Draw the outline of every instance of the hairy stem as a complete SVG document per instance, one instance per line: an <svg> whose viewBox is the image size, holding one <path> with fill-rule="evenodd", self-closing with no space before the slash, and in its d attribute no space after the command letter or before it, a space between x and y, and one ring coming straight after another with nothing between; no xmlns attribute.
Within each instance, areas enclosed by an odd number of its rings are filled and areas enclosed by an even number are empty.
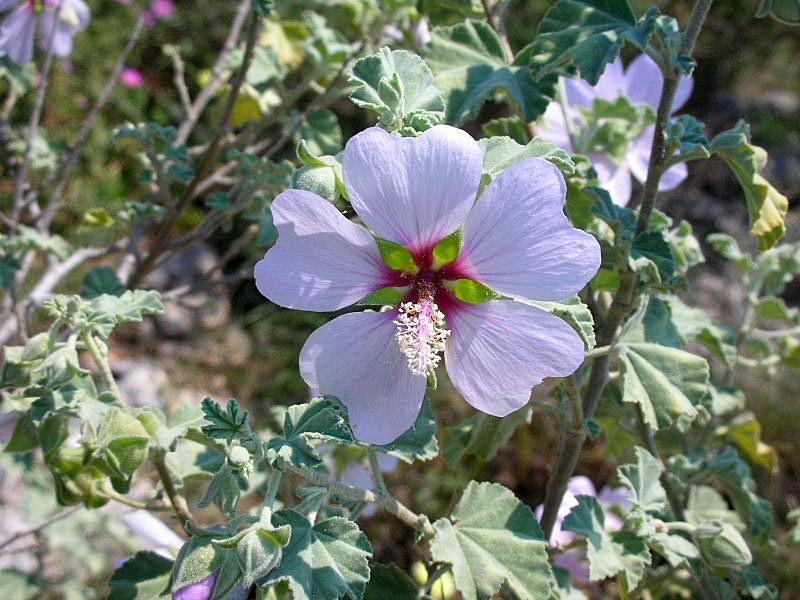
<svg viewBox="0 0 800 600"><path fill-rule="evenodd" d="M435 532L431 524L425 516L417 514L389 494L380 496L372 491L329 480L325 476L306 467L296 466L287 463L283 466L316 485L328 488L333 495L355 501L375 504L386 510L408 525L427 537L431 537Z"/></svg>
<svg viewBox="0 0 800 600"><path fill-rule="evenodd" d="M192 520L192 516L185 498L177 491L171 474L165 462L165 452L161 449L156 449L151 452L151 459L156 469L165 491L176 515L184 526L187 521Z"/></svg>
<svg viewBox="0 0 800 600"><path fill-rule="evenodd" d="M382 472L379 464L377 454L374 449L370 448L367 451L369 462L375 484L375 488L378 495L381 496L388 494L388 492L384 481Z"/></svg>
<svg viewBox="0 0 800 600"><path fill-rule="evenodd" d="M647 177L639 205L640 210L636 228L637 235L647 230L657 196L660 179L665 169L665 147L664 132L668 123L680 75L677 71L664 72L664 82L658 107ZM564 426L568 431L562 438L553 471L547 485L542 524L545 537L549 538L569 479L574 470L587 435L582 427L576 428L574 423L570 422ZM598 336L598 346L614 346L619 328L631 313L636 290L636 274L623 265L618 289ZM609 376L610 353L596 358L592 365L583 406L583 418L592 419ZM701 29L713 0L696 0L692 13L687 24L680 52L681 56L691 56Z"/></svg>
<svg viewBox="0 0 800 600"><path fill-rule="evenodd" d="M91 332L86 332L81 337L85 344L87 349L100 372L102 379L110 391L116 396L118 400L122 401L122 395L111 370L108 360L107 352L103 352Z"/></svg>
<svg viewBox="0 0 800 600"><path fill-rule="evenodd" d="M277 496L279 490L283 472L276 468L272 473L268 480L268 484L263 503L263 507L266 509L271 509Z"/></svg>

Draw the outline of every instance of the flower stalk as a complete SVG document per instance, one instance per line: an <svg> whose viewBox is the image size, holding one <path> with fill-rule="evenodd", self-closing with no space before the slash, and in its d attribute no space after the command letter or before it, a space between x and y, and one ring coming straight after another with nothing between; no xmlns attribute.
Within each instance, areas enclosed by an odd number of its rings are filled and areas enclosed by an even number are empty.
<svg viewBox="0 0 800 600"><path fill-rule="evenodd" d="M666 164L664 132L668 123L679 80L679 74L674 71L664 72L664 81L658 107L647 177L639 203L640 209L636 230L637 235L647 230L658 193L658 186ZM571 420L566 425L553 470L547 486L542 523L546 539L550 537L568 481L574 470L587 435L585 430ZM626 268L621 274L618 289L598 336L598 345L602 347L614 345L620 327L628 317L633 307L637 281L635 272ZM590 374L586 393L583 403L583 418L592 418L609 377L611 354L603 354L595 359ZM691 56L698 37L713 0L697 0L686 28L680 52L681 56Z"/></svg>

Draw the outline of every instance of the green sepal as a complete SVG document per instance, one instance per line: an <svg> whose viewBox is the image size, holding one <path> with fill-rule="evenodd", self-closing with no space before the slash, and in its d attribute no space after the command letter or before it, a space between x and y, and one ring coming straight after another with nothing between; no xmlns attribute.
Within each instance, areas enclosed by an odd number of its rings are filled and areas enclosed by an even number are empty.
<svg viewBox="0 0 800 600"><path fill-rule="evenodd" d="M417 274L419 270L410 251L398 243L380 238L375 238L381 257L386 265L394 270L413 275Z"/></svg>
<svg viewBox="0 0 800 600"><path fill-rule="evenodd" d="M357 303L360 305L396 306L400 304L411 288L407 286L405 287L385 287L370 293Z"/></svg>
<svg viewBox="0 0 800 600"><path fill-rule="evenodd" d="M486 286L473 280L465 278L453 281L449 281L444 284L458 299L466 303L473 304L478 304L499 298L499 296Z"/></svg>
<svg viewBox="0 0 800 600"><path fill-rule="evenodd" d="M462 230L460 229L442 239L433 249L434 269L452 263L458 257L462 244Z"/></svg>

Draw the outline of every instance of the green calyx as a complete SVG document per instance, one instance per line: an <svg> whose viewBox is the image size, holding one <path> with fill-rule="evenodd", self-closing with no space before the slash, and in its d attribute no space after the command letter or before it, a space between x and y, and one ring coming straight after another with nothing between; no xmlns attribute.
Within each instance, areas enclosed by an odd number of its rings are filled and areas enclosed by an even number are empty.
<svg viewBox="0 0 800 600"><path fill-rule="evenodd" d="M445 265L449 264L455 261L459 254L462 244L462 232L460 229L442 239L433 249L433 268L438 269Z"/></svg>
<svg viewBox="0 0 800 600"><path fill-rule="evenodd" d="M488 287L474 280L465 278L457 280L445 282L445 287L451 291L460 300L466 303L473 304L478 304L499 298L499 296Z"/></svg>
<svg viewBox="0 0 800 600"><path fill-rule="evenodd" d="M380 238L375 238L381 257L386 265L391 269L410 275L416 275L419 271L419 267L417 266L413 256L410 251L400 244Z"/></svg>
<svg viewBox="0 0 800 600"><path fill-rule="evenodd" d="M578 132L576 150L580 153L604 152L608 154L617 162L622 162L626 155L630 141L641 135L645 128L653 123L655 119L655 114L650 106L641 104L633 104L626 97L620 96L614 102L595 98L591 110L582 110L587 125Z"/></svg>

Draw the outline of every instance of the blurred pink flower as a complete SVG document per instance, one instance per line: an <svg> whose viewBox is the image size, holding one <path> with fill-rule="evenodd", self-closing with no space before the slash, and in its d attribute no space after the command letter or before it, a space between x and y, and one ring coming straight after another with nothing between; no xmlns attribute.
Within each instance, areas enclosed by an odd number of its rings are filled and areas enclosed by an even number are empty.
<svg viewBox="0 0 800 600"><path fill-rule="evenodd" d="M142 86L144 82L144 78L142 74L139 70L132 68L125 68L120 75L120 82L124 87L131 88L138 88Z"/></svg>
<svg viewBox="0 0 800 600"><path fill-rule="evenodd" d="M151 12L156 19L162 19L170 17L174 11L175 8L172 0L151 0L150 7Z"/></svg>
<svg viewBox="0 0 800 600"><path fill-rule="evenodd" d="M53 52L56 57L66 57L72 52L74 35L87 27L90 19L89 7L81 0L64 0L60 12L58 10L59 0L42 0L38 6L34 0L0 0L0 12L10 11L0 24L0 56L6 56L12 61L18 64L26 64L32 60L33 52L33 44L37 26L39 30L39 46L45 51L52 37Z"/></svg>
<svg viewBox="0 0 800 600"><path fill-rule="evenodd" d="M272 213L279 235L277 243L254 268L259 292L277 304L299 310L330 312L355 304L369 294L385 287L396 287L404 297L392 310L353 312L339 316L317 330L308 338L300 354L300 373L315 393L336 395L348 409L354 433L363 441L385 445L412 427L425 395L427 374L438 365L443 350L447 371L456 390L476 409L501 417L527 404L532 389L545 378L570 375L583 362L584 342L564 320L521 300L560 300L577 293L596 274L600 261L599 245L593 236L572 227L564 213L566 185L559 169L541 157L522 160L503 171L477 198L482 174L482 155L479 145L465 131L439 124L417 137L399 137L374 126L349 139L343 154L343 180L352 206L368 229L345 218L330 202L308 191L286 190L273 201ZM508 298L470 304L458 299L451 287L464 278L479 283ZM404 247L412 263L403 271L390 269L382 260L375 237ZM444 265L433 262L433 250L443 239L461 229L462 244L456 260Z"/></svg>

